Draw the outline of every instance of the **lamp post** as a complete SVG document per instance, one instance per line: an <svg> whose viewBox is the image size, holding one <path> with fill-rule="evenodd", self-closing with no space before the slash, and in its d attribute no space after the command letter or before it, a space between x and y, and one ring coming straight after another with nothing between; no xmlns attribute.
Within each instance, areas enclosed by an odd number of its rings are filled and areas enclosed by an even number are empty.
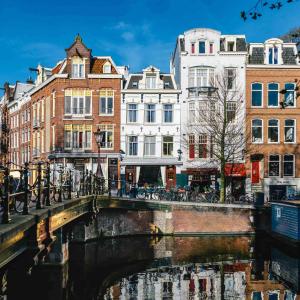
<svg viewBox="0 0 300 300"><path fill-rule="evenodd" d="M182 157L182 153L183 153L181 149L179 149L177 150L178 156L178 161L181 161Z"/></svg>
<svg viewBox="0 0 300 300"><path fill-rule="evenodd" d="M119 151L120 158L119 162L120 178L120 185L118 186L119 190L119 194L121 198L123 195L123 194L125 187L125 174L123 174L121 163L123 161L125 154L125 153L121 148Z"/></svg>
<svg viewBox="0 0 300 300"><path fill-rule="evenodd" d="M101 152L101 143L103 134L101 132L99 127L95 133L94 131L94 134L98 149L97 168L97 173L96 171L97 176L102 178L103 177L103 173L101 167L101 160L100 156Z"/></svg>

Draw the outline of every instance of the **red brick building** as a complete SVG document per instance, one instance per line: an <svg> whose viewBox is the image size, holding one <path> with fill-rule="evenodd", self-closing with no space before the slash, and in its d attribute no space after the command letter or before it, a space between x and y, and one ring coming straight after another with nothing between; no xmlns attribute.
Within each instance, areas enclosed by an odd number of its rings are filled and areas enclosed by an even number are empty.
<svg viewBox="0 0 300 300"><path fill-rule="evenodd" d="M74 42L66 51L66 58L59 62L52 70L50 76L46 76L31 92L31 138L30 143L33 160L45 160L51 157L55 163L68 168L74 168L81 171L85 169L96 171L98 159L98 148L94 134L99 128L101 133L100 153L102 170L105 178L117 179L119 171L120 131L120 93L123 75L119 72L120 68L116 66L111 57L104 57L92 56L92 51L84 45L80 36L77 36Z"/></svg>

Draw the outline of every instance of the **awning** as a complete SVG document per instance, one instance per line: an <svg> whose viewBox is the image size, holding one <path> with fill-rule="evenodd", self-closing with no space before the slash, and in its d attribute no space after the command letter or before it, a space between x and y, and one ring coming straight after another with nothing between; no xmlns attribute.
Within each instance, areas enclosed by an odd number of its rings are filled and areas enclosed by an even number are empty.
<svg viewBox="0 0 300 300"><path fill-rule="evenodd" d="M230 164L232 163L227 163L225 166L225 174L226 176L239 177L246 177L246 171L245 164L243 163L238 163Z"/></svg>

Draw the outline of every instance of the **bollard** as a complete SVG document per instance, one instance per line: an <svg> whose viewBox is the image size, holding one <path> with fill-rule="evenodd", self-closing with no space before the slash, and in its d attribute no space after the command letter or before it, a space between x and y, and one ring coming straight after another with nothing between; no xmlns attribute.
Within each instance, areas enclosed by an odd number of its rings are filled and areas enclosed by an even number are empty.
<svg viewBox="0 0 300 300"><path fill-rule="evenodd" d="M46 173L46 178L47 186L46 184L45 204L47 206L51 206L50 195L50 166L49 162L47 162Z"/></svg>
<svg viewBox="0 0 300 300"><path fill-rule="evenodd" d="M4 169L4 190L2 195L3 209L2 220L2 224L7 224L10 222L9 213L9 170L6 166Z"/></svg>
<svg viewBox="0 0 300 300"><path fill-rule="evenodd" d="M37 171L38 172L37 179L37 191L38 195L37 196L36 209L40 209L42 208L41 205L41 168L42 162L38 162Z"/></svg>
<svg viewBox="0 0 300 300"><path fill-rule="evenodd" d="M26 162L25 161L24 173L23 171L24 179L24 198L23 203L24 201L23 207L22 215L27 215L28 213L28 194L29 196L28 184L29 166L30 165Z"/></svg>
<svg viewBox="0 0 300 300"><path fill-rule="evenodd" d="M68 199L71 200L72 196L72 174L70 169L69 174L69 178L68 193Z"/></svg>

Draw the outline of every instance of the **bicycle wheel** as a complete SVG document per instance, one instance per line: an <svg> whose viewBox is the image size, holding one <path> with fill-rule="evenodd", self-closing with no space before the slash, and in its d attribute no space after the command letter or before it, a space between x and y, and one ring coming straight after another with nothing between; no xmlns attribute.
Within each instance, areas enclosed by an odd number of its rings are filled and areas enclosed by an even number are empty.
<svg viewBox="0 0 300 300"><path fill-rule="evenodd" d="M146 193L145 189L138 189L137 196L135 196L139 199L145 199L146 195Z"/></svg>

